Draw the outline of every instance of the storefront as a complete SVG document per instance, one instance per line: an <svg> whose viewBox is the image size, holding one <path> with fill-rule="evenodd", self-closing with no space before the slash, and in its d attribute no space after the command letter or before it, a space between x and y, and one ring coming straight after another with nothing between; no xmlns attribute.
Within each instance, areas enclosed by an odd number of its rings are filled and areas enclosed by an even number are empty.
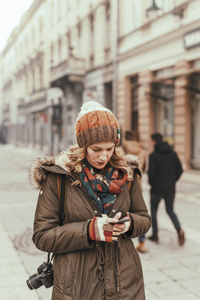
<svg viewBox="0 0 200 300"><path fill-rule="evenodd" d="M192 118L191 116L192 121L191 128L191 143L192 141L191 147L192 145L191 165L193 168L200 169L200 73L197 73L191 76L191 78L192 93L191 94L191 112Z"/></svg>
<svg viewBox="0 0 200 300"><path fill-rule="evenodd" d="M28 146L36 148L42 150L47 153L50 147L50 131L49 129L50 125L49 110L49 106L47 101L46 92L42 91L30 97L29 101L26 104L26 120L25 124L26 128L25 141L25 145Z"/></svg>

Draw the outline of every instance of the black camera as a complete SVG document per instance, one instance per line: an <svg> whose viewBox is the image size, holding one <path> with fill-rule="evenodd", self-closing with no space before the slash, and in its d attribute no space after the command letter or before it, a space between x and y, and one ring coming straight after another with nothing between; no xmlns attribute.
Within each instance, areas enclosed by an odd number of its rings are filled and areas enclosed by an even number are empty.
<svg viewBox="0 0 200 300"><path fill-rule="evenodd" d="M28 280L26 282L30 290L37 289L43 285L47 288L51 287L53 284L53 267L52 263L48 262L43 262L43 264L39 266L36 273L30 276Z"/></svg>

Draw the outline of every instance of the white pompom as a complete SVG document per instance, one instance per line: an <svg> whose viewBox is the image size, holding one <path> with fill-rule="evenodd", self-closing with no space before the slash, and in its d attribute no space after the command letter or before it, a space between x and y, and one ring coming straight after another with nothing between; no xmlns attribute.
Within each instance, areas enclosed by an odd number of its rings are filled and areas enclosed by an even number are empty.
<svg viewBox="0 0 200 300"><path fill-rule="evenodd" d="M93 101L89 101L87 102L82 105L80 113L78 115L77 120L81 117L87 113L94 111L109 111L110 113L110 110L102 106L99 102Z"/></svg>

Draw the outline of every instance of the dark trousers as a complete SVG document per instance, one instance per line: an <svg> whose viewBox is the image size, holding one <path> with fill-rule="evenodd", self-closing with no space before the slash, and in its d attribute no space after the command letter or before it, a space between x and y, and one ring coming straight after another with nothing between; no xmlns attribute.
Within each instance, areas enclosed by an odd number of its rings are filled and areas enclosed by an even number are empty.
<svg viewBox="0 0 200 300"><path fill-rule="evenodd" d="M174 225L177 231L181 228L180 223L176 215L173 210L174 203L175 193L165 194L156 194L151 192L151 214L152 222L153 236L157 237L158 235L157 216L157 212L159 204L162 198L164 199L165 203L166 211Z"/></svg>

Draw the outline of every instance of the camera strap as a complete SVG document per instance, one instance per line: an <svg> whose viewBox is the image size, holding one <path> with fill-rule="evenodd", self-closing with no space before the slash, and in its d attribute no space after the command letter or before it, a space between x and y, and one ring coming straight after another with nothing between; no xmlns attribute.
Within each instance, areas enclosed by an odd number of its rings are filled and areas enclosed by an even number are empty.
<svg viewBox="0 0 200 300"><path fill-rule="evenodd" d="M66 175L61 175L61 186L60 201L60 214L61 224L62 224L65 218L65 194L66 190L65 186L66 188L65 182L66 184Z"/></svg>
<svg viewBox="0 0 200 300"><path fill-rule="evenodd" d="M58 196L60 204L60 217L61 225L62 225L65 218L65 198L67 186L66 175L62 174L57 174L57 180ZM55 255L54 252L51 257L50 259L50 257L51 253L48 253L47 258L47 262L50 263L53 259ZM61 185L60 182L60 177L61 179Z"/></svg>
<svg viewBox="0 0 200 300"><path fill-rule="evenodd" d="M62 174L61 175L57 174L57 180L58 196L60 204L60 216L61 226L65 218L65 202L66 198L65 198L67 186L66 177L66 175ZM60 182L60 177L61 179L61 185Z"/></svg>
<svg viewBox="0 0 200 300"><path fill-rule="evenodd" d="M53 259L54 256L54 252L52 255L50 259L50 253L51 255L50 251L47 256L47 263L50 264Z"/></svg>
<svg viewBox="0 0 200 300"><path fill-rule="evenodd" d="M47 254L47 263L48 263L48 265L51 264L52 261L55 255L54 253L52 253L52 256L50 252L48 252L48 254ZM50 257L51 256L51 257Z"/></svg>

